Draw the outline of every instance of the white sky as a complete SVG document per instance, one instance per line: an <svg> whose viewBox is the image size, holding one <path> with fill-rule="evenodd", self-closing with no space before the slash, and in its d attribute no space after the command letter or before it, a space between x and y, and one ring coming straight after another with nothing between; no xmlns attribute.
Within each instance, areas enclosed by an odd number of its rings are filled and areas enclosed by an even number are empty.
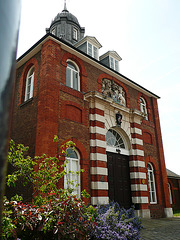
<svg viewBox="0 0 180 240"><path fill-rule="evenodd" d="M109 50L116 50L123 60L120 63L120 72L127 77L161 97L158 101L166 164L166 167L180 175L180 164L179 147L180 128L179 124L180 112L180 52L180 32L179 28L180 20L180 0L93 0L89 1L85 0L67 0L67 7L70 12L77 17L81 26L85 28L85 35L94 36L103 46L100 50L100 55ZM19 44L17 57L19 57L42 37L46 34L45 29L49 27L52 19L57 15L57 13L62 11L64 4L64 0L22 0L22 11L19 38Z"/></svg>

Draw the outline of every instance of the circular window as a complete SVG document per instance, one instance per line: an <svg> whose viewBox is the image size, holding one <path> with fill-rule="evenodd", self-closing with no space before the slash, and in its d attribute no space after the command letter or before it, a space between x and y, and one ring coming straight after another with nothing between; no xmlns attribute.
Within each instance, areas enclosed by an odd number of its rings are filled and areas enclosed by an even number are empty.
<svg viewBox="0 0 180 240"><path fill-rule="evenodd" d="M125 146L122 138L117 132L112 129L108 130L108 131L106 135L106 142L108 146L114 147L121 148L125 149Z"/></svg>

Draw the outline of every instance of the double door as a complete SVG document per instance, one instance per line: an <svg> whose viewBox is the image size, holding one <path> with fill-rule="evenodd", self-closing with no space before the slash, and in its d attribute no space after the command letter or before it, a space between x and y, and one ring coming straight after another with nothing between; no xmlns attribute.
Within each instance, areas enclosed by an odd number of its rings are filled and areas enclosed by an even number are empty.
<svg viewBox="0 0 180 240"><path fill-rule="evenodd" d="M131 207L132 203L131 195L130 180L129 160L129 157L125 155L118 154L109 152L107 152L107 156L108 174L109 194L109 199L112 201L118 202L120 206L125 208L127 209Z"/></svg>

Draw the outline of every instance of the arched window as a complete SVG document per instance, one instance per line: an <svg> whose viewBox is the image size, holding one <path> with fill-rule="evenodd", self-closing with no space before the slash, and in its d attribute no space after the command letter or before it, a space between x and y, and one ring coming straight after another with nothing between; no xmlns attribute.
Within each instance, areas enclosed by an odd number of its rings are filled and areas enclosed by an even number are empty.
<svg viewBox="0 0 180 240"><path fill-rule="evenodd" d="M149 162L147 166L148 173L148 177L149 191L150 199L150 203L154 204L157 203L156 191L155 184L154 172L153 167Z"/></svg>
<svg viewBox="0 0 180 240"><path fill-rule="evenodd" d="M122 138L115 130L111 129L106 133L106 142L108 146L117 147L117 148L121 148L125 149L125 146Z"/></svg>
<svg viewBox="0 0 180 240"><path fill-rule="evenodd" d="M79 70L75 63L74 63L70 61L67 62L66 75L66 84L67 86L79 91L80 91L80 85L79 74Z"/></svg>
<svg viewBox="0 0 180 240"><path fill-rule="evenodd" d="M29 70L27 74L26 81L25 96L25 101L26 101L31 98L33 97L33 92L34 76L34 66L32 66Z"/></svg>
<svg viewBox="0 0 180 240"><path fill-rule="evenodd" d="M79 153L75 150L74 152L72 148L68 148L66 151L66 160L67 162L65 168L66 174L64 177L64 188L67 189L69 188L74 190L71 192L78 197L79 199L81 195L80 190L80 160Z"/></svg>
<svg viewBox="0 0 180 240"><path fill-rule="evenodd" d="M173 204L172 197L171 187L170 183L168 183L168 187L170 199L170 204Z"/></svg>
<svg viewBox="0 0 180 240"><path fill-rule="evenodd" d="M145 114L146 114L146 115L145 119L148 120L147 110L146 103L146 102L141 96L140 101L140 111Z"/></svg>

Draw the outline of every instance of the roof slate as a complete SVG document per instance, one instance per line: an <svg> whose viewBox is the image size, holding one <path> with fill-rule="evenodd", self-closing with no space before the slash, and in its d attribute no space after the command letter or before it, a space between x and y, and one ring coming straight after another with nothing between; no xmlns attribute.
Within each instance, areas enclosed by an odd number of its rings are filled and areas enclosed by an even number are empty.
<svg viewBox="0 0 180 240"><path fill-rule="evenodd" d="M167 173L167 177L174 178L176 178L180 179L180 175L177 174L168 169L166 169Z"/></svg>

